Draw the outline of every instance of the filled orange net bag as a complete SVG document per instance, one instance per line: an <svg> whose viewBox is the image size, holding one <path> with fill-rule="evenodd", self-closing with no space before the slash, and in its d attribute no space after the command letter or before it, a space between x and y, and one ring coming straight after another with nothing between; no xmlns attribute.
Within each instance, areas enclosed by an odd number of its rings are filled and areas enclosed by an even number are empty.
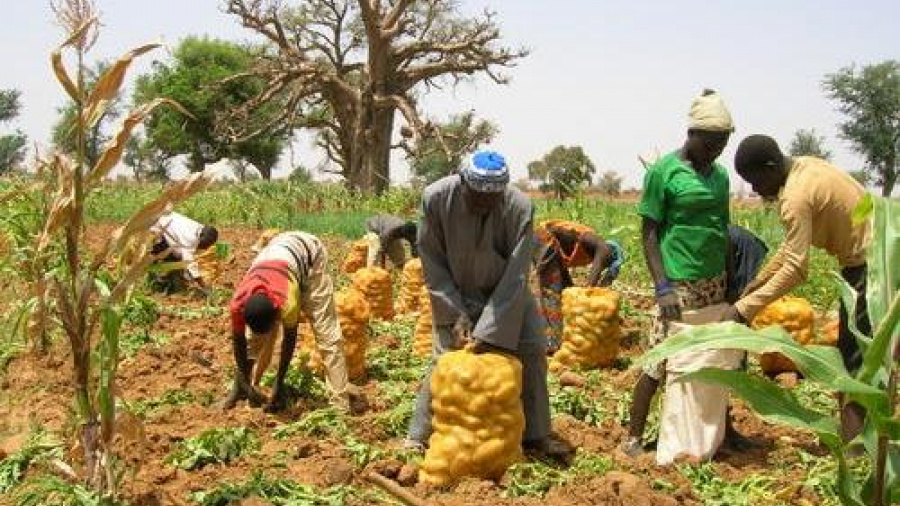
<svg viewBox="0 0 900 506"><path fill-rule="evenodd" d="M621 332L619 311L620 307L620 296L618 292L607 288L585 287L569 287L562 292L562 309L564 325L561 347L553 356L549 365L551 371L558 372L570 368L589 369L614 365L619 353Z"/></svg>
<svg viewBox="0 0 900 506"><path fill-rule="evenodd" d="M352 274L366 266L368 253L368 245L367 241L361 239L353 242L350 246L350 250L342 265L342 271L348 274Z"/></svg>
<svg viewBox="0 0 900 506"><path fill-rule="evenodd" d="M393 303L393 288L390 275L387 270L377 267L359 269L351 275L351 281L354 287L362 293L369 305L373 318L389 321L394 318Z"/></svg>
<svg viewBox="0 0 900 506"><path fill-rule="evenodd" d="M432 421L434 431L429 440L429 446L419 472L419 481L438 486L448 485L468 476L499 481L509 466L523 458L521 444L525 423L521 398L522 388L522 366L515 357L498 353L475 354L465 349L444 354L439 358L431 378L433 416Z"/></svg>
<svg viewBox="0 0 900 506"><path fill-rule="evenodd" d="M415 258L406 262L402 271L400 292L396 304L396 314L406 314L415 312L419 310L421 295L422 290L425 284L421 259Z"/></svg>
<svg viewBox="0 0 900 506"><path fill-rule="evenodd" d="M349 380L360 380L366 378L366 355L368 340L368 325L371 313L365 297L357 290L353 288L347 288L335 294L334 299L342 334L344 351ZM303 347L309 355L309 368L321 375L324 371L324 365L315 345L314 338L310 327L306 324L303 339Z"/></svg>
<svg viewBox="0 0 900 506"><path fill-rule="evenodd" d="M427 357L431 355L433 347L432 334L432 327L433 321L431 307L430 296L427 288L423 287L420 294L420 302L419 306L420 310L414 333L413 347L413 352L416 356Z"/></svg>
<svg viewBox="0 0 900 506"><path fill-rule="evenodd" d="M754 329L760 329L774 325L780 325L798 343L805 345L813 343L814 335L814 324L815 314L812 306L805 298L790 296L784 296L767 306L755 316L750 327ZM795 364L787 357L779 353L773 352L760 354L760 366L764 373L771 376L786 372L798 371Z"/></svg>

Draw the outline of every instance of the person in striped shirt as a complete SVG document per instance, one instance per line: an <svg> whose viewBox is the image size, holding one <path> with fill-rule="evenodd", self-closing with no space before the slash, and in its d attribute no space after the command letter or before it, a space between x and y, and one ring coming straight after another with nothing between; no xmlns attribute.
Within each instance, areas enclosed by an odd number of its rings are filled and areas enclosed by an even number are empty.
<svg viewBox="0 0 900 506"><path fill-rule="evenodd" d="M252 405L260 405L266 400L256 388L263 373L269 365L279 333L282 335L280 356L271 398L263 409L268 412L278 412L286 407L284 379L293 356L302 312L310 323L326 370L326 382L334 404L342 410L349 410L349 384L342 342L342 334L333 299L333 282L326 269L327 253L321 241L312 234L296 231L275 235L260 251L238 285L229 306L231 319L233 352L237 367L232 392L223 404L226 409L233 408L239 400L249 400Z"/></svg>

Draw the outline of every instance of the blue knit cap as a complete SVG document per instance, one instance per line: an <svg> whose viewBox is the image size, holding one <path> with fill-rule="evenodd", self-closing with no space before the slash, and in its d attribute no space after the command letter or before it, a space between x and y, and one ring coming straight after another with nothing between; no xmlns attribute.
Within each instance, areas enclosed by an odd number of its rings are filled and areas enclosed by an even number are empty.
<svg viewBox="0 0 900 506"><path fill-rule="evenodd" d="M464 180L470 187L479 192L500 192L504 190L509 182L510 178L509 171L505 159L501 154L491 151L481 151L476 153L472 156L468 165L461 170L461 175Z"/></svg>

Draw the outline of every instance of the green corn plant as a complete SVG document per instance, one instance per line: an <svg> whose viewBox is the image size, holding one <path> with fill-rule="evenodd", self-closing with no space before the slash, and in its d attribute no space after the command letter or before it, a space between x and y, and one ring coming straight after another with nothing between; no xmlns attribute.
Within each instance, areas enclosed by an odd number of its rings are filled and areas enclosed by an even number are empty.
<svg viewBox="0 0 900 506"><path fill-rule="evenodd" d="M216 428L207 430L195 437L180 442L175 450L165 458L165 462L181 469L188 470L198 469L210 464L219 463L227 463L243 455L260 449L260 440L254 432L245 427L235 428Z"/></svg>
<svg viewBox="0 0 900 506"><path fill-rule="evenodd" d="M158 47L156 43L141 46L126 53L113 63L91 89L85 85L85 56L97 38L99 25L95 5L89 0L63 0L52 5L61 26L66 27L68 38L51 54L51 65L57 79L76 107L76 121L71 133L76 142L74 155L55 153L38 163L49 177L50 199L47 213L36 241L35 252L38 257L60 250L59 267L48 271L39 282L52 302L46 305L52 309L71 348L76 406L80 424L77 433L83 453L82 469L86 486L101 497L115 499L117 483L113 445L116 436L115 381L119 358L119 333L123 320L122 305L128 298L135 282L141 278L152 261L150 227L167 208L197 192L209 182L211 173L196 174L167 188L155 199L145 204L108 237L98 251L91 251L84 240L85 202L120 161L132 132L156 108L167 105L187 113L180 106L164 98L144 105L127 115L94 164L89 166L85 156L87 132L99 122L123 84L126 73L134 59ZM63 52L74 55L76 61L74 79L64 60ZM107 272L107 265L117 258L115 272Z"/></svg>
<svg viewBox="0 0 900 506"><path fill-rule="evenodd" d="M103 496L81 484L72 483L52 475L41 475L25 483L21 490L17 491L14 498L16 506L127 506L127 504L108 497Z"/></svg>
<svg viewBox="0 0 900 506"><path fill-rule="evenodd" d="M41 428L32 431L23 445L20 449L0 460L0 494L5 494L20 483L29 467L38 462L51 458L60 458L62 454L62 444Z"/></svg>
<svg viewBox="0 0 900 506"><path fill-rule="evenodd" d="M853 506L897 504L900 500L900 420L896 415L898 362L900 358L900 216L900 205L895 200L866 196L854 214L857 221L870 220L873 237L867 252L867 294L868 312L873 328L872 336L863 335L850 321L863 355L863 365L855 375L847 372L836 349L822 346L803 346L796 343L778 326L755 331L734 323L721 323L695 327L668 340L644 355L638 363L655 362L680 352L716 349L739 349L757 353L777 351L789 357L808 381L816 383L864 407L866 411L865 429L858 439L863 445L870 464L862 478L853 473L847 457L848 443L842 441L839 422L833 417L805 407L793 393L768 380L739 371L705 369L686 375L683 379L715 383L727 387L764 418L772 422L812 431L837 460L836 476L837 494L844 505ZM851 315L856 314L854 290L842 281L842 296Z"/></svg>

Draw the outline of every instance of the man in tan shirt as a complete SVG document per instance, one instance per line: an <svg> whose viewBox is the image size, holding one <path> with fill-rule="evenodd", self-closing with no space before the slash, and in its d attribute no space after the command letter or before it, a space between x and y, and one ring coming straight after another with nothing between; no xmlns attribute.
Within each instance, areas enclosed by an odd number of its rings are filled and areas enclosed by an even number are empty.
<svg viewBox="0 0 900 506"><path fill-rule="evenodd" d="M858 329L865 334L872 333L865 301L866 279L865 249L869 238L869 225L853 226L851 218L852 212L865 194L864 188L847 173L823 160L812 157L785 157L772 137L754 134L741 141L735 156L735 169L763 199L776 201L780 217L785 229L785 238L779 249L734 305L728 317L737 321L751 321L759 311L804 281L808 273L808 257L810 246L822 248L839 262L843 277L858 293L856 321ZM849 315L842 303L840 310L838 347L847 370L854 373L862 364L862 355L848 325ZM861 427L862 409L855 404L848 404L841 410L845 439L853 438Z"/></svg>

